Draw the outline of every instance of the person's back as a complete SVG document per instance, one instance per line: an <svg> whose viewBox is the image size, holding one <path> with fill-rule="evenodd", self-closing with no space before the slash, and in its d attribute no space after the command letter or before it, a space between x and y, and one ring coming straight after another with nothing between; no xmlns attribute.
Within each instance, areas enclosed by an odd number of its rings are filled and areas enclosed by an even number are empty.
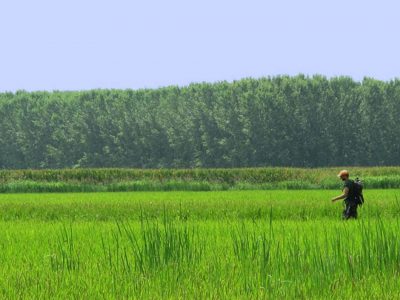
<svg viewBox="0 0 400 300"><path fill-rule="evenodd" d="M344 181L343 185L343 189L348 188L348 193L346 198L344 199L345 203L353 201L354 197L354 181L348 178Z"/></svg>

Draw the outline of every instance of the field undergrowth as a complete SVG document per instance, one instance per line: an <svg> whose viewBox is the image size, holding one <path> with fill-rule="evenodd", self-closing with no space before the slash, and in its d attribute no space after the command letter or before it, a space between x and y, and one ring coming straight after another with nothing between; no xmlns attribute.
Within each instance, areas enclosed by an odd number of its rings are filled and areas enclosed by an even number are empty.
<svg viewBox="0 0 400 300"><path fill-rule="evenodd" d="M335 189L341 186L335 175L343 168L302 169L298 168L240 168L238 169L70 169L48 170L0 170L0 193L76 192L105 192L128 191L209 191L232 190L276 190L283 189L288 190L311 189ZM358 176L362 179L366 188L377 189L400 188L400 167L353 167L348 169L354 178Z"/></svg>
<svg viewBox="0 0 400 300"><path fill-rule="evenodd" d="M123 298L146 299L170 298L255 299L344 299L394 299L399 295L400 253L400 190L369 190L365 193L367 203L360 209L358 221L340 221L341 203L332 204L329 199L339 192L333 191L235 191L201 192L87 193L63 194L0 194L0 261L1 267L0 298Z"/></svg>

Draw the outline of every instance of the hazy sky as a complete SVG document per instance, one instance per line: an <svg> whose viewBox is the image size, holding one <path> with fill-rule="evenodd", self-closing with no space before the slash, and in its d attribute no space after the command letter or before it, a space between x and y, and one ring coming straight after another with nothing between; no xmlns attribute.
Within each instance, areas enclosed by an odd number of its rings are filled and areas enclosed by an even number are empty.
<svg viewBox="0 0 400 300"><path fill-rule="evenodd" d="M229 80L283 74L322 74L327 76L348 75L358 80L366 76L387 80L400 76L400 1L318 0L285 0L267 1L203 0L199 1L157 0L130 1L126 0L0 0L0 91L31 90L76 90L98 88L150 88L171 85L186 85L192 82Z"/></svg>

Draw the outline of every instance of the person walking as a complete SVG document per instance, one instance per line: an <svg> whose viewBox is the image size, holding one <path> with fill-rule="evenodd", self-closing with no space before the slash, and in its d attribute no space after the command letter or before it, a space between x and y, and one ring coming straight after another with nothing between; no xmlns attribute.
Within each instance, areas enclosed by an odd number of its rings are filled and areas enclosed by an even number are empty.
<svg viewBox="0 0 400 300"><path fill-rule="evenodd" d="M345 207L343 214L342 219L347 220L351 218L357 219L357 209L360 202L358 198L359 196L356 192L355 186L355 182L349 178L349 173L347 170L343 170L337 175L343 182L343 191L342 195L332 198L332 202L335 202L339 200L344 199Z"/></svg>

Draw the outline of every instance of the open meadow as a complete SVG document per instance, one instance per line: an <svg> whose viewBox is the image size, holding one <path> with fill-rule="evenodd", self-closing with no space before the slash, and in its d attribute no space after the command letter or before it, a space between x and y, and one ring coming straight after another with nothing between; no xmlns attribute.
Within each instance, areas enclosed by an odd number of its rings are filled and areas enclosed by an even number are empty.
<svg viewBox="0 0 400 300"><path fill-rule="evenodd" d="M359 219L345 222L340 220L342 205L338 203L332 204L329 199L339 193L334 190L247 191L96 193L0 194L0 263L1 267L0 298L132 298L143 299L170 298L197 298L228 299L241 298L280 299L284 298L317 299L369 298L392 299L399 296L400 264L400 190L386 190L369 190L365 192L366 204L359 210Z"/></svg>

